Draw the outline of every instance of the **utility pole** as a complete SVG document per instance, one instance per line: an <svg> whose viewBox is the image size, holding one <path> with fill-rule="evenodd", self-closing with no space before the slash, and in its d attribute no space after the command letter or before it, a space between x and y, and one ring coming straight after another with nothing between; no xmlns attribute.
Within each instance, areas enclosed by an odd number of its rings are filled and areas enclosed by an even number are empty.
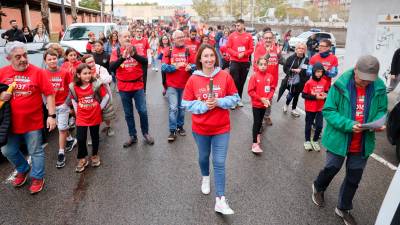
<svg viewBox="0 0 400 225"><path fill-rule="evenodd" d="M114 12L114 7L113 0L111 0L111 22L113 22Z"/></svg>
<svg viewBox="0 0 400 225"><path fill-rule="evenodd" d="M64 0L61 0L61 21L64 31L66 30L66 18L65 9Z"/></svg>
<svg viewBox="0 0 400 225"><path fill-rule="evenodd" d="M252 0L251 3L251 23L253 28L254 26L254 17L255 11L254 13L255 5L255 0Z"/></svg>
<svg viewBox="0 0 400 225"><path fill-rule="evenodd" d="M240 0L240 18L243 19L243 0Z"/></svg>
<svg viewBox="0 0 400 225"><path fill-rule="evenodd" d="M100 12L101 12L100 18L100 22L104 22L104 0L101 0L100 6L101 10Z"/></svg>

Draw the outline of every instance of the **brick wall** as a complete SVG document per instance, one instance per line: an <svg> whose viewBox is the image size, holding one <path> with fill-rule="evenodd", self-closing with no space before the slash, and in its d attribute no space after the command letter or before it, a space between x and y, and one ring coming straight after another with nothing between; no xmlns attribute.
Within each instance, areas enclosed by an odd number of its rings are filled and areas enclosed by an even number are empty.
<svg viewBox="0 0 400 225"><path fill-rule="evenodd" d="M15 19L19 25L19 28L22 28L23 23L22 22L22 17L21 10L16 8L14 8L2 7L2 11L7 15L6 17L2 17L2 21L1 25L2 29L6 29L6 30L11 28L9 22L11 19Z"/></svg>
<svg viewBox="0 0 400 225"><path fill-rule="evenodd" d="M29 28L34 29L35 29L39 23L41 23L42 20L41 13L42 12L30 9L30 15L31 27Z"/></svg>

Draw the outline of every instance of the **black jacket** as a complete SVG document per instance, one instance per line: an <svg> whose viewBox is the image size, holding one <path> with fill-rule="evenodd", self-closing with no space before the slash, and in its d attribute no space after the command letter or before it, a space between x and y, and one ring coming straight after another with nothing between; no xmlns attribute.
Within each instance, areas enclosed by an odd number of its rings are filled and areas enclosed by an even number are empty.
<svg viewBox="0 0 400 225"><path fill-rule="evenodd" d="M316 39L309 38L307 41L307 43L306 43L308 51L317 52L318 42Z"/></svg>
<svg viewBox="0 0 400 225"><path fill-rule="evenodd" d="M4 33L1 36L4 40L6 35L7 37L8 35L8 39L6 39L7 41L12 42L10 41L15 41L26 42L25 39L24 35L22 31L23 30L15 29L12 29L8 30Z"/></svg>
<svg viewBox="0 0 400 225"><path fill-rule="evenodd" d="M3 106L0 109L0 147L6 145L7 143L8 134L9 134L11 126L11 107L9 101L7 102L5 102ZM8 89L8 85L2 84L0 82L0 93L7 90Z"/></svg>
<svg viewBox="0 0 400 225"><path fill-rule="evenodd" d="M95 63L102 66L108 70L109 73L110 71L110 55L108 55L104 50L103 53L99 54L95 52L92 53L93 57L94 57Z"/></svg>
<svg viewBox="0 0 400 225"><path fill-rule="evenodd" d="M393 59L392 60L390 74L393 75L398 76L400 73L400 48L396 50L393 56Z"/></svg>
<svg viewBox="0 0 400 225"><path fill-rule="evenodd" d="M286 75L284 79L283 78L281 86L282 85L288 89L293 93L301 93L303 90L305 84L309 78L306 74L306 69L303 69L301 71L299 75L300 75L300 83L291 87L287 84L288 79L290 75L293 75L293 72L290 71L290 69L296 69L300 66L303 59L304 59L304 61L303 65L307 65L309 64L309 59L305 56L302 58L297 57L296 53L288 57L288 58L283 68L284 71ZM308 67L304 66L304 68Z"/></svg>

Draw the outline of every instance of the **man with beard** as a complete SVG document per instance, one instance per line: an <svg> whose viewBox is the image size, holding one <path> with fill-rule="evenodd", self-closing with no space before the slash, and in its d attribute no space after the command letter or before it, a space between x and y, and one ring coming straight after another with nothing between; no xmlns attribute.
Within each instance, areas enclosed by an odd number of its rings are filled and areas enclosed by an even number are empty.
<svg viewBox="0 0 400 225"><path fill-rule="evenodd" d="M25 42L25 40L24 35L22 31L18 29L18 25L16 21L17 20L12 20L11 19L10 24L12 28L8 30L4 33L1 36L1 37L9 42L16 41Z"/></svg>

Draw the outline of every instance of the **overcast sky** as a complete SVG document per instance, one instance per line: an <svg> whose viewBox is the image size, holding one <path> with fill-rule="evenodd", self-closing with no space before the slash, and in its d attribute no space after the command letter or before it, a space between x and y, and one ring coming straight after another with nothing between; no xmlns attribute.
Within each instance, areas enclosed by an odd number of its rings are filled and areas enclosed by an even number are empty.
<svg viewBox="0 0 400 225"><path fill-rule="evenodd" d="M114 4L127 3L131 3L148 2L156 2L160 5L175 5L192 4L192 1L190 0L114 0ZM108 4L111 4L111 0L106 0L107 5Z"/></svg>

